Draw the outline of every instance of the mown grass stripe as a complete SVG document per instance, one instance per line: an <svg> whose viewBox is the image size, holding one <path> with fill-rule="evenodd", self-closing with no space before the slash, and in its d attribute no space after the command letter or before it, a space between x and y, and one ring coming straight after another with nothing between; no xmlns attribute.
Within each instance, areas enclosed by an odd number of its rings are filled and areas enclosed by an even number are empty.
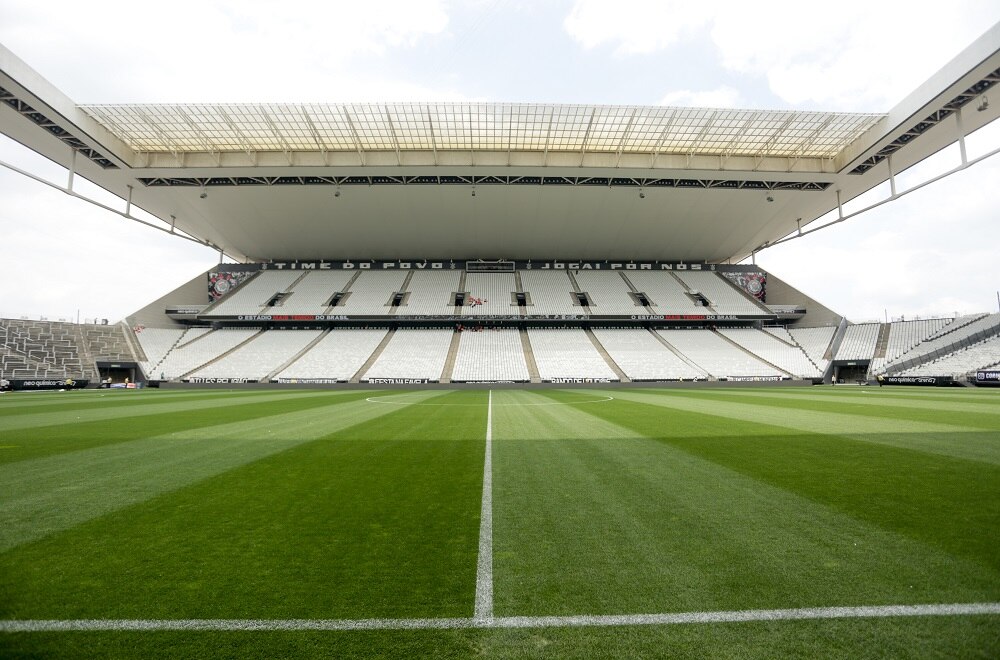
<svg viewBox="0 0 1000 660"><path fill-rule="evenodd" d="M245 632L302 631L408 630L490 628L508 629L525 628L604 627L730 623L803 620L996 615L1000 614L1000 603L951 603L943 604L800 608L788 609L713 611L617 615L540 616L477 618L357 619L349 620L325 619L124 619L32 620L0 620L0 633L19 633L90 631L120 632L197 631L241 631Z"/></svg>
<svg viewBox="0 0 1000 660"><path fill-rule="evenodd" d="M731 434L737 437L725 450L740 464L739 434L755 425L735 425L728 419L681 412L666 415L652 407L618 400L601 405L541 406L532 408L494 407L494 505L495 613L532 615L693 609L804 606L830 598L844 604L903 601L979 600L996 598L997 574L979 563L852 514L825 502L685 450L687 444L715 445ZM495 402L529 401L549 395L498 391ZM778 448L772 453L776 470L801 471L801 465L783 463ZM880 503L880 510L892 511L892 504ZM836 439L829 439L830 450L836 452Z"/></svg>
<svg viewBox="0 0 1000 660"><path fill-rule="evenodd" d="M89 390L77 391L60 396L52 395L34 397L26 393L15 393L0 398L0 418L30 412L40 408L58 408L62 410L81 409L89 409L98 404L103 407L137 405L175 401L186 399L209 399L213 397L246 397L259 396L270 392L258 390L178 390L174 391L154 389L134 390Z"/></svg>
<svg viewBox="0 0 1000 660"><path fill-rule="evenodd" d="M615 410L589 410L590 414L619 421L637 434L652 437L683 452L841 512L853 518L943 550L955 557L963 557L989 568L994 582L1000 574L1000 471L996 461L976 461L908 449L907 442L920 445L953 442L951 434L910 434L898 436L897 443L878 442L878 436L840 436L829 432L789 433L783 427L753 422L733 423L725 413L725 404L716 401L719 415L675 411L667 417L648 404L619 399Z"/></svg>
<svg viewBox="0 0 1000 660"><path fill-rule="evenodd" d="M202 427L210 427L233 421L245 422L278 414L297 412L363 398L363 392L325 397L297 397L264 401L226 398L215 407L177 410L172 405L157 414L147 414L136 417L129 416L128 409L121 410L120 417L101 420L4 431L2 438L16 446L10 451L0 453L0 463L12 463L79 451L147 438L153 435L162 436L173 432Z"/></svg>
<svg viewBox="0 0 1000 660"><path fill-rule="evenodd" d="M93 518L238 467L267 456L392 412L393 408L373 405L364 401L354 401L256 419L188 430L111 445L8 464L0 466L0 552L59 531ZM441 395L440 390L422 395L427 398Z"/></svg>
<svg viewBox="0 0 1000 660"><path fill-rule="evenodd" d="M983 430L954 424L946 424L853 414L796 409L777 405L722 401L707 394L676 393L671 391L647 392L619 390L613 393L617 399L699 414L748 422L768 427L764 433L774 433L778 428L801 433L835 435L915 451L1000 465L1000 452L995 444ZM754 433L750 427L743 433Z"/></svg>
<svg viewBox="0 0 1000 660"><path fill-rule="evenodd" d="M218 407L226 404L227 398L213 397L207 400L198 398L180 403L175 401L165 402L150 402L124 409L118 407L102 408L95 407L84 410L49 410L45 412L33 412L21 415L12 415L0 418L0 432L65 424L75 424L93 421L119 418L127 409L127 415L135 417L160 414L167 412L179 412ZM337 392L309 391L300 393L276 392L236 397L232 400L245 404L250 400L257 402L264 402L313 397L329 397L352 393L345 390Z"/></svg>
<svg viewBox="0 0 1000 660"><path fill-rule="evenodd" d="M765 399L782 400L790 402L810 402L823 403L835 406L883 408L908 413L912 411L939 411L950 414L963 413L993 417L1000 422L1000 395L993 400L975 401L962 400L958 398L903 398L886 396L884 390L861 390L858 396L831 396L828 390L808 390L804 393L800 391L738 390L734 389L701 392L734 400L747 399L760 400Z"/></svg>
<svg viewBox="0 0 1000 660"><path fill-rule="evenodd" d="M101 517L0 555L0 618L373 618L472 616L481 504L486 396L475 392L442 395L457 400L479 400L479 407L433 408L363 405L381 412L380 416Z"/></svg>

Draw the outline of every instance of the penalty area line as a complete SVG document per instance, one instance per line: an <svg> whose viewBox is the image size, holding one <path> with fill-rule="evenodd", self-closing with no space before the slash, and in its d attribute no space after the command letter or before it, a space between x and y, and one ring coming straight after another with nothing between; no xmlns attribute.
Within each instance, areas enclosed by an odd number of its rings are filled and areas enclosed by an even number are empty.
<svg viewBox="0 0 1000 660"><path fill-rule="evenodd" d="M456 629L491 628L521 629L526 628L639 626L844 619L887 618L934 616L1000 615L1000 603L959 603L953 604L902 605L693 612L652 614L616 615L538 616L478 618L365 619L348 620L336 619L84 619L58 620L0 620L0 633L95 631L317 631Z"/></svg>

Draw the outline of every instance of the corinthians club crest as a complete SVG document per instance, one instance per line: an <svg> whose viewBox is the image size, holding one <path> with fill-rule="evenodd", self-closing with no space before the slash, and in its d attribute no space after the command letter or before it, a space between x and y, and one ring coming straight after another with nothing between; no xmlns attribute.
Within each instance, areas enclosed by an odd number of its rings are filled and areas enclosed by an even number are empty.
<svg viewBox="0 0 1000 660"><path fill-rule="evenodd" d="M762 303L766 303L766 274L762 272L726 272L722 274L736 285L744 290L756 299Z"/></svg>
<svg viewBox="0 0 1000 660"><path fill-rule="evenodd" d="M214 272L209 274L208 290L210 303L218 300L235 288L250 275L250 273L236 272Z"/></svg>
<svg viewBox="0 0 1000 660"><path fill-rule="evenodd" d="M763 273L751 273L746 274L744 287L746 291L759 300L763 301L765 297L765 277Z"/></svg>

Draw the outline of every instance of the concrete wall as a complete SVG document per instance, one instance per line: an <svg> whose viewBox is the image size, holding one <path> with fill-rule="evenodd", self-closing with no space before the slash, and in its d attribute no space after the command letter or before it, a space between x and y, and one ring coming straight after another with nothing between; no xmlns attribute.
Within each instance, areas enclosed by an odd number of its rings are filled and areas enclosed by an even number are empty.
<svg viewBox="0 0 1000 660"><path fill-rule="evenodd" d="M806 310L806 315L794 323L793 327L804 327L837 326L840 322L842 315L828 308L809 296L796 289L772 273L767 271L767 305L803 305Z"/></svg>
<svg viewBox="0 0 1000 660"><path fill-rule="evenodd" d="M169 306L181 306L192 305L203 306L208 304L208 275L209 271L205 271L166 295L142 308L128 316L127 320L130 326L143 325L147 327L169 328L184 327L181 323L174 321L165 314L164 310Z"/></svg>

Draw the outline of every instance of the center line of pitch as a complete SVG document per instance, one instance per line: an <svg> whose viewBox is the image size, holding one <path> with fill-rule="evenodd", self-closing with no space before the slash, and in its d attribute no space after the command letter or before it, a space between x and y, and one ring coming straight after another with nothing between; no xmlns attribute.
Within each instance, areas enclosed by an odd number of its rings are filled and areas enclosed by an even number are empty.
<svg viewBox="0 0 1000 660"><path fill-rule="evenodd" d="M489 390L483 485L476 588L474 615L474 621L480 622L491 621L493 617L493 564L492 541L492 390Z"/></svg>

